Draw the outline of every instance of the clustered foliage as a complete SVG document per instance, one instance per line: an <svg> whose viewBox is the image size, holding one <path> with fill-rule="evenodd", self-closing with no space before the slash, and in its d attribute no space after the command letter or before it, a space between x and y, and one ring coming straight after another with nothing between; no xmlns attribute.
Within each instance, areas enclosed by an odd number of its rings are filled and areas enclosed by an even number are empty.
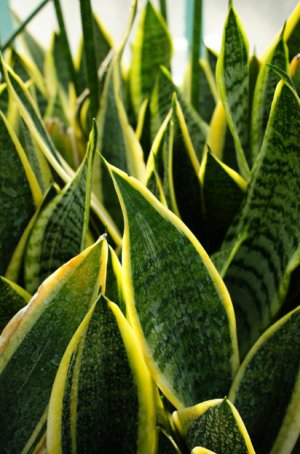
<svg viewBox="0 0 300 454"><path fill-rule="evenodd" d="M59 0L53 1L60 27L48 50L44 50L24 28L18 36L27 52L20 53L12 43L1 56L0 113L0 331L0 453L86 453L191 454L296 453L300 427L300 308L299 304L300 212L300 120L299 93L300 8L299 4L263 57L249 56L247 39L233 5L229 5L220 55L205 47L205 57L197 59L197 34L182 87L175 85L171 74L172 40L168 30L166 4L162 0L160 13L149 0L139 12L134 0L124 38L117 46L92 12L89 0L80 0L83 37L76 59L71 57ZM137 24L130 67L124 68L123 55L134 20Z"/></svg>

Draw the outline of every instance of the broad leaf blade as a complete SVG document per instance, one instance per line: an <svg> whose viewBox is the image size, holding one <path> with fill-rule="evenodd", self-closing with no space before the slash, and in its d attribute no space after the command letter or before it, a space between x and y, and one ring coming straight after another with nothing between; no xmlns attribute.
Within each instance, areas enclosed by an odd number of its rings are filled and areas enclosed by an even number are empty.
<svg viewBox="0 0 300 454"><path fill-rule="evenodd" d="M85 158L72 180L65 187L41 212L36 220L29 238L26 252L24 268L26 287L32 294L36 290L41 283L60 266L79 253L85 246L86 236L89 219L91 187L91 174L93 161L96 149L97 137L97 132L94 124L94 128L91 133Z"/></svg>
<svg viewBox="0 0 300 454"><path fill-rule="evenodd" d="M76 332L64 355L55 380L50 402L47 438L49 453L56 453L70 450L80 452L97 452L101 451L122 453L153 454L155 449L155 416L153 387L150 375L145 365L140 349L129 325L116 305L101 298L90 311Z"/></svg>
<svg viewBox="0 0 300 454"><path fill-rule="evenodd" d="M241 366L234 380L230 393L230 397L238 409L247 427L255 448L259 452L285 453L291 452L298 438L300 423L300 377L299 360L300 344L299 340L300 318L300 307L282 318L266 331L251 349Z"/></svg>
<svg viewBox="0 0 300 454"><path fill-rule="evenodd" d="M13 282L5 278L0 276L0 333L14 315L27 304L31 297L30 294Z"/></svg>
<svg viewBox="0 0 300 454"><path fill-rule="evenodd" d="M4 330L0 339L0 398L1 448L9 452L21 452L25 445L32 444L39 435L50 396L53 381L62 356L72 336L91 305L95 301L100 285L104 285L103 276L107 254L106 244L104 240L100 240L51 275L28 304L24 310L19 312L11 321Z"/></svg>
<svg viewBox="0 0 300 454"><path fill-rule="evenodd" d="M161 64L169 68L172 51L172 47L171 38L167 29L166 23L161 15L154 7L151 1L148 1L141 15L137 30L137 34L132 46L132 60L129 79L132 102L136 116L145 98L149 96L154 85L156 77L158 73Z"/></svg>
<svg viewBox="0 0 300 454"><path fill-rule="evenodd" d="M216 393L225 394L238 363L238 354L236 345L235 322L230 298L223 283L206 253L193 235L179 219L158 202L144 186L117 169L111 168L112 175L121 201L125 220L125 233L123 251L124 276L127 290L127 304L130 319L143 347L148 365L157 383L169 400L177 407L194 404ZM218 379L221 374L222 382Z"/></svg>
<svg viewBox="0 0 300 454"><path fill-rule="evenodd" d="M238 412L232 403L226 399L217 399L202 403L190 408L183 409L173 413L173 419L180 433L185 437L188 448L192 451L194 447L200 446L217 453L228 454L255 454L253 447L245 426Z"/></svg>
<svg viewBox="0 0 300 454"><path fill-rule="evenodd" d="M300 207L298 193L300 174L300 145L298 132L300 127L300 111L299 102L292 91L281 81L276 90L269 121L261 151L257 160L241 212L229 231L224 246L230 246L243 231L248 230L247 238L240 247L225 276L225 281L232 297L236 312L239 340L243 356L259 335L272 321L280 308L287 289L290 273L298 264L299 233L298 224L300 217Z"/></svg>
<svg viewBox="0 0 300 454"><path fill-rule="evenodd" d="M249 175L249 168L246 157L248 153L248 133L249 111L249 74L248 51L248 43L243 29L239 19L233 7L230 6L224 29L222 47L218 60L217 69L217 84L220 96L224 106L228 124L234 139L238 161L241 173L247 179Z"/></svg>

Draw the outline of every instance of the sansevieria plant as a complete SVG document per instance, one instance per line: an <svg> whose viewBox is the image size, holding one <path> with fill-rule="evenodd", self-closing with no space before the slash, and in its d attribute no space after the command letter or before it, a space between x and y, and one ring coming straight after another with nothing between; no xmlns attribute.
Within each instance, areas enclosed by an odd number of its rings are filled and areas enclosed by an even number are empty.
<svg viewBox="0 0 300 454"><path fill-rule="evenodd" d="M90 0L80 0L83 37L77 56L72 58L59 0L53 1L60 28L45 51L19 22L18 40L23 42L22 54L12 42L2 47L0 97L0 355L0 453L205 454L279 454L299 453L300 415L300 113L299 97L300 83L300 8L299 4L262 58L249 55L247 39L234 6L230 3L219 55L207 48L199 61L199 14L201 2L194 1L194 39L190 60L181 88L174 83L171 71L172 39L168 30L166 2L160 1L160 11L148 0L140 10L134 0L123 42L115 44L92 10ZM123 53L135 19L137 23L130 67L124 65Z"/></svg>

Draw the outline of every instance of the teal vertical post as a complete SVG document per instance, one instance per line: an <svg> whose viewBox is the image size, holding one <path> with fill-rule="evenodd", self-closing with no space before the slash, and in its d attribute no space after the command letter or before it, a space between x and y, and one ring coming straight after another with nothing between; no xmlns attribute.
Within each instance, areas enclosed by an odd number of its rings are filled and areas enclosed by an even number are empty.
<svg viewBox="0 0 300 454"><path fill-rule="evenodd" d="M9 37L13 32L12 20L11 17L9 9L9 0L0 0L0 43L3 44Z"/></svg>
<svg viewBox="0 0 300 454"><path fill-rule="evenodd" d="M199 81L200 73L199 66L198 62L202 52L202 38L203 6L203 0L186 0L186 34L188 41L189 45L190 57L191 71L190 72L191 76L190 85L190 98L193 105L197 110L199 86Z"/></svg>

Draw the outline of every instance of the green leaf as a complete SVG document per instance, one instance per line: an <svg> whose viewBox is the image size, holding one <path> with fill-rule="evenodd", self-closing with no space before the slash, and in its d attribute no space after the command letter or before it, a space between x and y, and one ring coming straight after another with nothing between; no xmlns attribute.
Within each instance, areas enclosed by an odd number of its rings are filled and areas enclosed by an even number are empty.
<svg viewBox="0 0 300 454"><path fill-rule="evenodd" d="M298 308L286 315L273 325L262 335L249 352L241 366L235 378L229 395L239 411L246 425L257 452L287 453L291 452L298 438L300 425L300 381L299 358L300 344L299 340L300 318L300 306Z"/></svg>
<svg viewBox="0 0 300 454"><path fill-rule="evenodd" d="M166 396L175 407L194 404L217 393L225 394L239 362L236 342L235 323L234 315L229 295L219 275L202 247L193 235L179 219L162 205L156 199L142 184L115 168L110 168L122 206L125 222L123 254L124 279L126 284L127 308L130 320L143 347L148 366L156 382Z"/></svg>
<svg viewBox="0 0 300 454"><path fill-rule="evenodd" d="M20 238L35 210L40 205L42 198L42 194L39 186L26 155L13 130L2 113L0 113L0 196L0 202L3 220L0 225L0 234L1 238L0 249L0 274L4 275L15 248Z"/></svg>
<svg viewBox="0 0 300 454"><path fill-rule="evenodd" d="M68 183L74 174L73 170L69 166L61 156L52 141L44 125L37 108L25 85L1 58L1 66L9 91L17 106L34 139L48 161L55 171L64 182ZM91 201L91 205L95 213L100 220L102 224L106 226L108 232L118 246L121 241L120 234L112 219L98 199L92 193Z"/></svg>
<svg viewBox="0 0 300 454"><path fill-rule="evenodd" d="M165 22L162 16L154 7L151 1L148 1L140 16L135 39L132 46L132 60L129 77L130 91L135 114L137 115L140 107L146 97L149 97L155 82L156 77L158 73L161 64L169 68L172 52L172 44L170 35Z"/></svg>
<svg viewBox="0 0 300 454"><path fill-rule="evenodd" d="M111 38L101 22L94 14L92 17L93 37L94 41L95 57L95 63L97 70L103 62L113 46L113 43ZM87 69L85 60L83 52L83 44L81 41L80 45L79 56L79 63L78 76L80 87L80 93L87 87L86 79L87 75Z"/></svg>
<svg viewBox="0 0 300 454"><path fill-rule="evenodd" d="M20 311L11 321L4 330L0 339L0 406L1 446L6 452L15 452L28 451L38 437L45 423L47 407L55 375L64 352L72 336L88 310L97 297L99 286L104 285L103 278L106 265L107 249L106 242L101 238L97 243L84 251L52 274L33 297L24 310Z"/></svg>
<svg viewBox="0 0 300 454"><path fill-rule="evenodd" d="M226 454L255 454L253 447L245 426L237 410L231 402L226 399L218 399L207 401L190 408L186 408L173 413L172 416L180 434L185 437L186 444L193 454L207 452L203 448L219 453ZM198 446L204 447L200 450L192 450Z"/></svg>
<svg viewBox="0 0 300 454"><path fill-rule="evenodd" d="M153 92L150 99L151 125L151 131L152 139L154 139L162 123L166 117L172 105L173 94L175 93L182 109L192 143L199 161L201 161L202 155L208 132L208 125L204 122L193 108L187 101L181 93L177 86L175 85L169 72L166 68L161 67L157 79Z"/></svg>
<svg viewBox="0 0 300 454"><path fill-rule="evenodd" d="M155 195L159 195L162 203L166 202L167 206L177 215L178 215L198 238L203 231L202 224L202 206L200 182L198 174L199 174L200 165L193 147L181 107L174 94L172 108L162 126L153 144L150 157L148 161L148 181L147 186ZM160 192L160 183L162 187L163 195Z"/></svg>
<svg viewBox="0 0 300 454"><path fill-rule="evenodd" d="M86 72L87 86L90 96L90 114L91 118L95 118L98 112L100 96L100 92L98 78L98 69L96 57L96 51L94 31L91 0L81 0L80 3L81 23L83 34L83 49Z"/></svg>
<svg viewBox="0 0 300 454"><path fill-rule="evenodd" d="M248 133L249 111L249 74L248 51L248 42L239 19L233 7L231 5L226 21L223 35L222 48L218 59L216 76L219 93L225 109L228 125L233 136L240 170L244 178L249 178L249 168L246 157L248 154Z"/></svg>
<svg viewBox="0 0 300 454"><path fill-rule="evenodd" d="M91 187L91 174L93 161L96 149L97 137L95 122L90 137L85 158L71 181L65 186L63 190L52 199L40 213L35 222L28 240L28 244L26 249L24 269L26 287L31 293L35 292L39 285L60 266L79 253L85 246L86 236L89 218Z"/></svg>
<svg viewBox="0 0 300 454"><path fill-rule="evenodd" d="M101 100L101 106L97 120L97 124L99 133L98 147L105 158L114 165L143 181L144 180L145 166L143 159L143 152L135 134L129 123L121 96L121 86L120 65L119 54L113 60L108 71ZM103 203L119 227L122 227L122 217L120 207L112 185L111 179L107 171L103 166L102 160L95 163L94 178L94 186L96 194L98 194Z"/></svg>
<svg viewBox="0 0 300 454"><path fill-rule="evenodd" d="M300 113L299 102L294 93L281 81L276 90L270 116L261 151L256 161L244 203L239 215L230 229L224 243L225 248L233 244L242 231L248 230L247 238L241 245L225 276L225 281L233 301L236 313L239 339L242 355L244 355L263 330L270 324L280 309L287 290L290 274L299 262L299 237L298 220L300 216L300 206L298 194L298 188L300 176L300 145L298 133L300 126Z"/></svg>
<svg viewBox="0 0 300 454"><path fill-rule="evenodd" d="M247 185L246 181L238 174L220 161L209 151L202 163L202 189L204 208L204 215L203 228L205 228L207 233L207 251L214 252L219 249L224 238L225 234L238 211L245 193Z"/></svg>
<svg viewBox="0 0 300 454"><path fill-rule="evenodd" d="M13 282L5 278L0 276L0 333L14 315L27 304L31 297L29 293Z"/></svg>
<svg viewBox="0 0 300 454"><path fill-rule="evenodd" d="M73 337L62 359L54 384L49 407L47 445L49 454L69 451L76 452L100 452L98 451L125 453L151 454L155 452L156 437L155 430L155 412L153 384L135 337L130 326L116 305L101 298L87 315Z"/></svg>
<svg viewBox="0 0 300 454"><path fill-rule="evenodd" d="M283 31L278 41L271 50L264 62L269 65L264 64L260 70L255 88L252 110L251 127L251 152L252 162L254 162L260 150L269 116L272 102L276 86L279 80L278 75L271 70L269 64L275 65L283 70L287 71L288 63L288 52L287 47L283 39Z"/></svg>

